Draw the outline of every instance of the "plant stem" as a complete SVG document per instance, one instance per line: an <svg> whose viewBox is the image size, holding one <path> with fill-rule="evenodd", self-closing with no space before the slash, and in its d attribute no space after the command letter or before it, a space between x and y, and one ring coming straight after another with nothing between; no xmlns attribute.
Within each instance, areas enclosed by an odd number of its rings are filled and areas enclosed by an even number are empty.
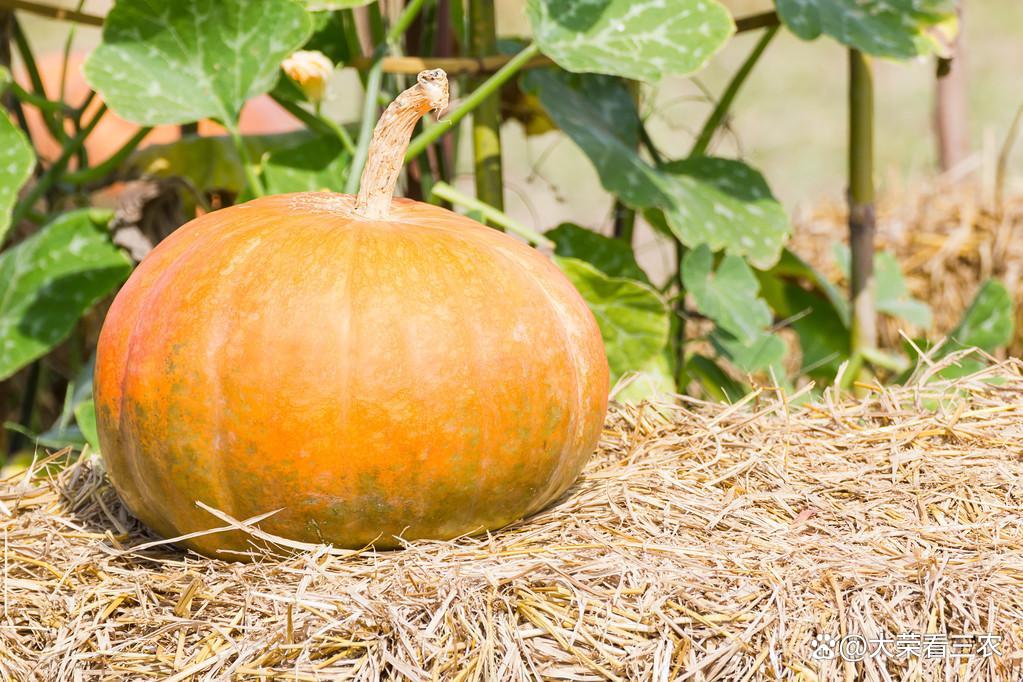
<svg viewBox="0 0 1023 682"><path fill-rule="evenodd" d="M472 132L474 155L475 185L477 198L499 210L504 208L502 164L500 132L500 101L496 89L480 102L473 113ZM468 0L471 42L470 47L472 56L483 57L496 51L496 30L494 0ZM484 81L478 80L473 84L477 88Z"/></svg>
<svg viewBox="0 0 1023 682"><path fill-rule="evenodd" d="M147 135L152 131L152 127L142 127L113 154L107 159L95 166L65 174L63 180L72 184L81 185L100 180L116 170L121 164L138 146Z"/></svg>
<svg viewBox="0 0 1023 682"><path fill-rule="evenodd" d="M348 153L354 155L356 149L355 144L348 132L343 126L326 116L317 114L306 109L295 102L272 95L273 100L286 111L312 130L323 135L336 137Z"/></svg>
<svg viewBox="0 0 1023 682"><path fill-rule="evenodd" d="M225 125L236 151L242 163L243 169L248 187L254 197L261 197L265 195L265 189L261 180L257 174L249 152L239 131L235 121Z"/></svg>
<svg viewBox="0 0 1023 682"><path fill-rule="evenodd" d="M548 238L514 219L496 208L477 199L464 194L445 182L441 181L434 184L432 188L432 196L480 213L487 221L500 226L509 232L517 235L534 245L541 245L547 248L553 248L554 244Z"/></svg>
<svg viewBox="0 0 1023 682"><path fill-rule="evenodd" d="M744 62L734 75L705 123L690 152L689 157L705 155L715 134L722 124L731 108L736 96L771 41L778 31L779 26L775 25L767 29Z"/></svg>
<svg viewBox="0 0 1023 682"><path fill-rule="evenodd" d="M512 77L531 59L539 54L539 47L532 43L517 54L500 69L481 84L456 107L448 113L444 119L429 127L412 140L405 159L410 160L421 153L431 144L442 136L483 101L497 90Z"/></svg>
<svg viewBox="0 0 1023 682"><path fill-rule="evenodd" d="M875 348L877 344L877 323L874 296L874 275L873 270L875 223L873 171L874 140L873 133L873 89L870 59L858 50L849 50L849 186L848 191L851 264L850 272L851 328L851 353L861 356L861 350Z"/></svg>
<svg viewBox="0 0 1023 682"><path fill-rule="evenodd" d="M424 4L426 0L411 0L398 17L374 51L373 60L366 81L362 117L357 145L354 150L353 157L345 187L345 193L355 194L364 168L377 117L377 106L383 75L383 59L408 28Z"/></svg>
<svg viewBox="0 0 1023 682"><path fill-rule="evenodd" d="M13 36L33 88L36 95L43 99L47 99L44 85L29 42L19 23L15 18L13 25ZM55 140L63 145L69 138L62 126L59 119L44 109L40 109L40 113L47 129Z"/></svg>
<svg viewBox="0 0 1023 682"><path fill-rule="evenodd" d="M54 163L39 179L28 192L17 204L13 210L10 225L15 226L33 209L34 205L52 186L58 178L62 176L72 156L76 154L106 112L108 108L103 104L87 125L83 127L81 131L64 145L61 155Z"/></svg>

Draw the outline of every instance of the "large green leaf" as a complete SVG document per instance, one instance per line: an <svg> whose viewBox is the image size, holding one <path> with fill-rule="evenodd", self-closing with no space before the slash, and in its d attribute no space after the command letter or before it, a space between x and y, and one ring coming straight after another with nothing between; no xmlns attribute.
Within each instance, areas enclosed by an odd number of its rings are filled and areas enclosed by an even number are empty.
<svg viewBox="0 0 1023 682"><path fill-rule="evenodd" d="M31 176L35 163L35 156L32 148L26 137L8 117L5 111L0 110L0 244L2 244L10 227L11 212L17 200L19 190Z"/></svg>
<svg viewBox="0 0 1023 682"><path fill-rule="evenodd" d="M997 280L990 279L984 282L957 327L948 334L952 344L946 344L945 349L949 352L958 348L977 347L989 352L1006 345L1012 340L1014 327L1012 298L1005 286Z"/></svg>
<svg viewBox="0 0 1023 682"><path fill-rule="evenodd" d="M535 37L542 51L567 71L610 74L643 80L657 80L666 74L689 74L699 69L727 40L735 28L728 11L715 0L529 0L528 11Z"/></svg>
<svg viewBox="0 0 1023 682"><path fill-rule="evenodd" d="M638 281L608 276L590 264L574 258L556 257L555 261L584 298L597 320L604 342L613 382L627 372L641 370L666 347L670 325L668 304L657 291Z"/></svg>
<svg viewBox="0 0 1023 682"><path fill-rule="evenodd" d="M304 44L312 31L312 20L301 4L292 0L215 0L119 0L106 17L101 45L91 54L83 69L87 80L117 114L126 119L144 125L187 123L210 117L234 125L246 100L270 90L277 81L281 59Z"/></svg>
<svg viewBox="0 0 1023 682"><path fill-rule="evenodd" d="M267 192L277 194L281 193L305 191L343 191L351 159L339 141L335 137L311 139L291 147L269 152L266 156L263 166L264 178Z"/></svg>
<svg viewBox="0 0 1023 682"><path fill-rule="evenodd" d="M815 39L823 33L831 36L843 44L873 55L905 59L938 51L942 44L940 33L955 32L955 0L775 0L779 16L792 32L806 40Z"/></svg>
<svg viewBox="0 0 1023 682"><path fill-rule="evenodd" d="M668 227L690 249L706 243L714 250L724 249L729 253L742 256L758 268L768 268L777 261L791 228L785 209L773 196L766 182L760 173L740 161L710 157L697 157L674 162L666 166L673 199L670 205L663 207Z"/></svg>
<svg viewBox="0 0 1023 682"><path fill-rule="evenodd" d="M691 249L707 242L714 250L724 249L729 253L742 256L758 267L768 268L777 260L790 228L786 213L758 172L738 161L708 157L701 157L667 164L663 170L652 167L637 152L639 121L634 102L625 87L614 79L595 76L574 76L547 70L536 70L523 79L524 88L536 94L552 119L587 155L596 168L603 186L634 209L657 208L663 210L666 227Z"/></svg>
<svg viewBox="0 0 1023 682"><path fill-rule="evenodd" d="M131 270L130 260L111 242L106 226L111 216L109 212L83 209L63 214L29 238L0 255L0 379L6 378L26 364L43 355L67 336L80 316L97 301L123 282Z"/></svg>
<svg viewBox="0 0 1023 682"><path fill-rule="evenodd" d="M772 314L766 303L758 296L759 284L753 272L742 258L729 255L724 257L715 270L714 265L714 255L706 245L687 251L682 264L683 283L687 292L692 295L699 312L707 316L722 328L744 343L756 341L772 323Z"/></svg>
<svg viewBox="0 0 1023 682"><path fill-rule="evenodd" d="M640 120L634 100L622 82L614 78L589 74L575 75L549 69L539 69L528 72L522 79L523 89L536 95L552 120L587 154L597 171L604 188L620 197L633 208L668 205L673 199L662 185L660 174L641 158L637 151Z"/></svg>
<svg viewBox="0 0 1023 682"><path fill-rule="evenodd" d="M608 276L637 280L649 284L649 278L637 262L630 244L622 240L608 237L571 223L563 223L544 234L555 243L555 251L557 255L586 261Z"/></svg>

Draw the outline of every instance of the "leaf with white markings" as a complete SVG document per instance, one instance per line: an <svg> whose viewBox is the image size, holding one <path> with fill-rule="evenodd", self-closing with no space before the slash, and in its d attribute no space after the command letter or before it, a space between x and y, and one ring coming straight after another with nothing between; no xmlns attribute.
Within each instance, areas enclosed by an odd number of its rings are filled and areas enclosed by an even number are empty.
<svg viewBox="0 0 1023 682"><path fill-rule="evenodd" d="M590 264L574 258L555 257L555 261L580 293L596 318L604 341L613 382L627 372L641 370L667 346L670 321L668 306L662 296L652 288L640 282L622 278L609 277Z"/></svg>
<svg viewBox="0 0 1023 682"><path fill-rule="evenodd" d="M620 80L610 77L590 74L576 75L549 69L528 72L521 81L525 90L536 95L552 120L586 153L595 167L605 189L619 196L631 206L638 208L661 205L671 201L671 197L661 185L659 174L638 155L637 150L640 120L633 98Z"/></svg>
<svg viewBox="0 0 1023 682"><path fill-rule="evenodd" d="M663 208L669 229L690 249L706 243L713 251L723 249L728 253L745 257L758 268L768 268L778 260L783 245L791 229L788 217L782 205L773 196L762 175L741 161L711 157L698 157L669 163L664 168L674 201Z"/></svg>
<svg viewBox="0 0 1023 682"><path fill-rule="evenodd" d="M936 52L941 53L954 37L957 27L954 0L776 0L777 11L781 19L790 30L804 40L813 40L823 33L831 36L843 44L877 56L905 59Z"/></svg>
<svg viewBox="0 0 1023 682"><path fill-rule="evenodd" d="M543 52L567 71L611 74L635 79L655 81L667 74L685 75L698 71L727 40L736 28L726 8L714 0L529 0L528 12L536 40Z"/></svg>
<svg viewBox="0 0 1023 682"><path fill-rule="evenodd" d="M19 190L31 176L35 161L34 151L25 136L8 117L5 111L0 111L0 244L2 244L10 227L11 212L17 200Z"/></svg>
<svg viewBox="0 0 1023 682"><path fill-rule="evenodd" d="M549 70L536 70L523 79L524 87L538 96L544 108L555 122L587 155L597 170L603 186L632 208L641 209L659 208L663 211L666 225L684 244L692 248L707 242L714 250L724 249L729 253L746 257L757 267L770 267L778 260L782 246L790 231L790 224L784 208L773 196L764 178L756 171L742 162L712 157L700 157L674 162L659 170L651 166L636 151L639 129L639 117L633 100L621 81L602 76L565 74Z"/></svg>
<svg viewBox="0 0 1023 682"><path fill-rule="evenodd" d="M131 262L111 241L106 225L111 217L110 212L82 209L61 215L32 236L0 255L0 379L6 378L25 365L48 352L68 335L81 315L97 301L123 282L131 270Z"/></svg>
<svg viewBox="0 0 1023 682"><path fill-rule="evenodd" d="M106 17L102 42L88 59L83 70L88 82L120 117L144 125L187 123L212 117L233 126L245 101L270 90L278 79L280 61L306 41L312 31L312 20L301 4L292 0L217 0L119 0Z"/></svg>

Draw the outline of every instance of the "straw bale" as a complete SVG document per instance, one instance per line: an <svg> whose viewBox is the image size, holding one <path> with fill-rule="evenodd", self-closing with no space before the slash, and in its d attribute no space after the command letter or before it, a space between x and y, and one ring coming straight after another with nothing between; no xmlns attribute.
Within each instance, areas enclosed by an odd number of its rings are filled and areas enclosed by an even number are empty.
<svg viewBox="0 0 1023 682"><path fill-rule="evenodd" d="M668 680L1023 680L1023 363L1012 359L955 382L941 380L927 367L910 387L865 388L862 397L840 397L830 391L804 407L766 388L732 407L696 401L612 407L598 452L568 495L537 516L482 537L416 542L394 552L346 552L320 546L248 563L207 559L162 545L126 513L105 478L101 460L90 456L46 475L48 463L0 484L0 600L0 678L7 680L161 679ZM876 657L857 663L812 659L814 635L882 634L992 633L1001 637L999 656L955 660Z"/></svg>

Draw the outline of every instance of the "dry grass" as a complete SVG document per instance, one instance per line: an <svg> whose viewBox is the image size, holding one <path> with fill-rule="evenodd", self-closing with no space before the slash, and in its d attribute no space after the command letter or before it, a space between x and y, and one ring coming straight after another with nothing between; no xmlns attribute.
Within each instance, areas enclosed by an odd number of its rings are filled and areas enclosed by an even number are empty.
<svg viewBox="0 0 1023 682"><path fill-rule="evenodd" d="M893 251L905 273L911 293L931 306L934 316L934 327L926 336L939 338L954 328L984 280L992 277L1002 280L1017 302L1023 301L1023 191L1012 187L999 206L985 196L991 193L976 182L937 179L918 189L888 193L878 203L878 248ZM796 216L792 248L833 281L843 280L832 253L833 244L847 240L846 207L839 203L822 203ZM885 319L880 330L886 347L901 347L900 328L906 329L906 322ZM1016 338L1007 351L1014 356L1023 355L1023 308L1017 308Z"/></svg>
<svg viewBox="0 0 1023 682"><path fill-rule="evenodd" d="M2 554L0 678L11 680L120 679L280 679L637 680L1023 680L1023 363L1013 360L966 379L868 391L861 399L839 399L829 392L819 403L801 409L765 390L732 407L699 403L612 408L599 452L568 497L540 515L484 538L415 543L402 551L349 553L321 547L285 558L242 564L211 560L159 546L131 551L154 540L121 507L96 458L70 466L51 479L23 476L0 483ZM880 633L999 633L1002 656L959 661L875 658L856 665L810 658L813 634Z"/></svg>

